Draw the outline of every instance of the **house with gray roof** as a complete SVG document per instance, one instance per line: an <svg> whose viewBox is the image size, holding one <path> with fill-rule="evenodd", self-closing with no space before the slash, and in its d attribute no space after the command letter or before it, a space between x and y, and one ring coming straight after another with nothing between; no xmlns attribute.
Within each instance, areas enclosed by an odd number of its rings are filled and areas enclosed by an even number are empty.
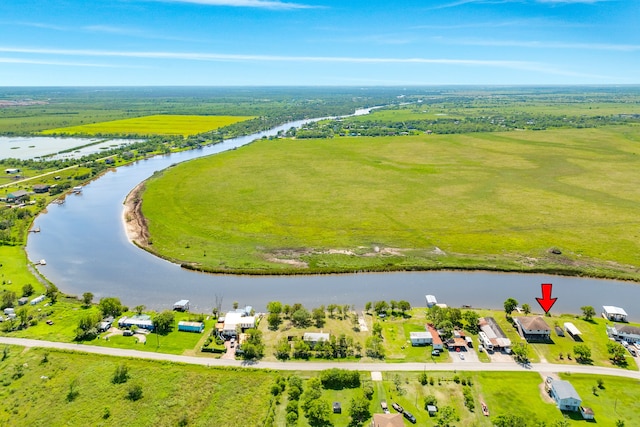
<svg viewBox="0 0 640 427"><path fill-rule="evenodd" d="M580 411L581 399L577 392L570 382L562 380L552 380L550 388L550 394L556 403L559 409L565 411L573 411L575 412Z"/></svg>
<svg viewBox="0 0 640 427"><path fill-rule="evenodd" d="M541 316L534 316L532 317L517 317L514 319L520 333L520 335L528 341L546 341L550 339L551 329L549 326Z"/></svg>
<svg viewBox="0 0 640 427"><path fill-rule="evenodd" d="M615 325L607 327L607 332L609 336L615 339L620 341L633 342L640 343L640 328L638 327L627 325L621 325L615 324Z"/></svg>

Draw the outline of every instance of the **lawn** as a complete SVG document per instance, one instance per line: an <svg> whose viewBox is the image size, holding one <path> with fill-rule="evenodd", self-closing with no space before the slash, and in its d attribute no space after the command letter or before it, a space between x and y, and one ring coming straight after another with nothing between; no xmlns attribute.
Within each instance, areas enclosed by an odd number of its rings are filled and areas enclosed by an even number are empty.
<svg viewBox="0 0 640 427"><path fill-rule="evenodd" d="M85 135L96 135L101 134L116 135L179 135L186 136L199 134L253 118L254 117L226 116L169 115L153 115L149 116L75 126L45 130L40 134L47 135L57 135L61 134L70 135L80 134Z"/></svg>
<svg viewBox="0 0 640 427"><path fill-rule="evenodd" d="M188 425L261 425L268 408L269 388L276 376L272 373L249 370L236 371L168 363L118 358L60 351L9 347L8 357L0 363L0 425L7 426L90 425L95 426L174 426L185 419ZM128 366L130 378L125 384L113 384L111 380L116 369L121 364ZM142 387L142 399L135 401L126 398L129 389L134 383ZM77 393L73 399L69 399L70 392Z"/></svg>
<svg viewBox="0 0 640 427"><path fill-rule="evenodd" d="M552 131L394 137L335 138L328 140L292 140L260 141L237 150L179 165L148 180L142 208L152 236L151 250L170 259L214 272L271 273L450 268L485 268L516 271L541 271L598 276L637 278L637 256L640 246L636 231L640 214L640 195L631 184L640 180L634 142L640 135L640 127L610 127L599 129L565 129ZM562 254L552 254L549 248L558 248Z"/></svg>

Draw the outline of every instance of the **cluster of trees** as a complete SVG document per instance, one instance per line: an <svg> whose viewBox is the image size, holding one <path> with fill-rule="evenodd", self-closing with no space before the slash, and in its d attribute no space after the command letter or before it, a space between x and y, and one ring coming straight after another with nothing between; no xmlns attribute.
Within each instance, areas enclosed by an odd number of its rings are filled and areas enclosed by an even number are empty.
<svg viewBox="0 0 640 427"><path fill-rule="evenodd" d="M369 302L365 303L365 310L368 314L372 309L378 315L383 315L391 314L392 316L398 314L396 310L398 310L402 316L405 316L407 311L411 310L411 305L408 301L404 300L397 301L395 300L391 300L387 303L386 301L382 300L381 301Z"/></svg>
<svg viewBox="0 0 640 427"><path fill-rule="evenodd" d="M277 343L275 348L274 355L280 360L285 360L291 357L298 359L308 359L312 357L327 359L355 357L361 357L362 347L359 342L354 342L353 338L348 337L344 334L340 334L339 336L331 335L328 341L321 341L317 343L312 347L306 342L301 339L293 340L293 346L287 337L282 337Z"/></svg>
<svg viewBox="0 0 640 427"><path fill-rule="evenodd" d="M444 339L452 338L454 329L460 329L465 328L470 331L476 331L478 326L478 321L479 317L476 311L472 310L462 310L458 308L446 307L440 307L436 305L427 309L427 317L437 330L441 332L441 337Z"/></svg>
<svg viewBox="0 0 640 427"><path fill-rule="evenodd" d="M273 330L277 330L284 320L289 320L292 326L298 328L307 328L313 325L318 328L322 328L326 322L327 314L331 318L345 319L351 315L355 326L357 323L357 317L355 313L351 313L352 307L348 305L329 304L328 306L322 305L309 311L301 303L296 303L292 305L286 304L283 305L280 301L272 301L267 304L267 309L268 313L267 318L269 329Z"/></svg>

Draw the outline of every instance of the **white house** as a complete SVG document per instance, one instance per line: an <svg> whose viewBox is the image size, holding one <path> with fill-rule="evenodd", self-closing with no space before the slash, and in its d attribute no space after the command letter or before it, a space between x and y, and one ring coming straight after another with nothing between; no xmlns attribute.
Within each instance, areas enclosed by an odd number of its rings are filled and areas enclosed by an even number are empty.
<svg viewBox="0 0 640 427"><path fill-rule="evenodd" d="M508 353L510 353L511 340L506 336L493 317L479 318L478 325L481 331L479 334L479 338L484 347L490 350L503 350Z"/></svg>
<svg viewBox="0 0 640 427"><path fill-rule="evenodd" d="M240 312L236 311L228 312L224 318L224 323L222 331L223 334L228 336L235 335L238 328L242 330L255 328L256 323L255 316L246 316L244 311Z"/></svg>
<svg viewBox="0 0 640 427"><path fill-rule="evenodd" d="M607 328L607 334L615 339L622 341L640 343L640 328L628 325L619 325L615 325Z"/></svg>
<svg viewBox="0 0 640 427"><path fill-rule="evenodd" d="M130 317L125 316L118 320L118 328L128 328L132 326L136 326L136 327L152 331L154 330L153 322L148 315L138 315Z"/></svg>
<svg viewBox="0 0 640 427"><path fill-rule="evenodd" d="M562 380L555 380L551 382L551 387L550 394L557 404L558 408L565 411L576 411L574 412L580 411L581 399L575 389L570 382Z"/></svg>
<svg viewBox="0 0 640 427"><path fill-rule="evenodd" d="M410 340L412 346L422 346L432 344L432 333L425 331L423 332L410 332Z"/></svg>
<svg viewBox="0 0 640 427"><path fill-rule="evenodd" d="M316 345L319 342L325 342L329 341L330 337L330 333L321 333L323 332L317 333L308 332L303 334L303 341L307 343L312 347Z"/></svg>
<svg viewBox="0 0 640 427"><path fill-rule="evenodd" d="M619 307L613 306L603 306L603 311L602 315L607 319L613 321L623 322L627 322L627 318L628 316L625 310Z"/></svg>
<svg viewBox="0 0 640 427"><path fill-rule="evenodd" d="M514 319L516 324L517 324L522 336L528 341L530 340L541 341L550 340L551 329L541 316L535 316L533 317L517 317Z"/></svg>
<svg viewBox="0 0 640 427"><path fill-rule="evenodd" d="M41 295L31 300L30 303L31 305L35 305L45 300L45 295Z"/></svg>

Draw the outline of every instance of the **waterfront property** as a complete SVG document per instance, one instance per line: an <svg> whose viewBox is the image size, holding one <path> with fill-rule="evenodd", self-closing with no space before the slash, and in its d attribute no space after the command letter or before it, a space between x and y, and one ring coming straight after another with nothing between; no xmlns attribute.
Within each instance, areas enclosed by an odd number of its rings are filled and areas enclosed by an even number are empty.
<svg viewBox="0 0 640 427"><path fill-rule="evenodd" d="M620 341L640 343L640 327L638 327L627 325L615 325L607 327L607 333L610 337Z"/></svg>
<svg viewBox="0 0 640 427"><path fill-rule="evenodd" d="M12 203L16 203L20 201L28 196L28 192L24 190L18 190L11 193L7 194L6 199L7 202Z"/></svg>
<svg viewBox="0 0 640 427"><path fill-rule="evenodd" d="M517 317L514 319L520 335L528 341L546 341L550 340L551 330L549 326L541 316L536 316L532 317Z"/></svg>
<svg viewBox="0 0 640 427"><path fill-rule="evenodd" d="M153 323L149 315L135 315L131 317L123 316L118 322L118 328L129 328L133 326L144 329L148 330L153 331L154 329Z"/></svg>
<svg viewBox="0 0 640 427"><path fill-rule="evenodd" d="M428 332L431 334L433 351L434 350L443 350L444 348L443 343L438 332L433 325L429 324L427 327Z"/></svg>
<svg viewBox="0 0 640 427"><path fill-rule="evenodd" d="M412 346L422 346L432 344L432 334L427 331L422 332L418 331L410 332L410 340Z"/></svg>
<svg viewBox="0 0 640 427"><path fill-rule="evenodd" d="M35 305L45 300L46 296L44 295L40 295L40 296L33 298L30 302L31 305Z"/></svg>
<svg viewBox="0 0 640 427"><path fill-rule="evenodd" d="M613 321L623 322L627 322L628 315L624 309L619 307L613 306L603 306L603 310L602 315L607 319Z"/></svg>
<svg viewBox="0 0 640 427"><path fill-rule="evenodd" d="M236 337L239 331L243 331L247 329L251 329L256 327L256 321L255 316L248 315L252 311L250 306L243 309L238 309L229 312L223 317L219 319L219 323L222 323L221 335L228 337Z"/></svg>
<svg viewBox="0 0 640 427"><path fill-rule="evenodd" d="M511 342L509 338L507 338L505 334L497 323L493 317L485 317L479 319L478 324L480 329L479 336L480 343L488 350L492 351L493 350L503 351L510 353Z"/></svg>
<svg viewBox="0 0 640 427"><path fill-rule="evenodd" d="M562 380L553 380L548 386L550 395L554 400L561 411L571 411L575 412L579 411L582 400L573 386L570 382Z"/></svg>
<svg viewBox="0 0 640 427"><path fill-rule="evenodd" d="M192 332L201 333L204 329L204 323L200 322L199 322L178 321L178 331Z"/></svg>
<svg viewBox="0 0 640 427"><path fill-rule="evenodd" d="M308 332L303 334L303 341L310 345L309 346L313 348L314 346L320 342L325 342L329 341L330 337L330 333L321 333L323 332L317 333Z"/></svg>

